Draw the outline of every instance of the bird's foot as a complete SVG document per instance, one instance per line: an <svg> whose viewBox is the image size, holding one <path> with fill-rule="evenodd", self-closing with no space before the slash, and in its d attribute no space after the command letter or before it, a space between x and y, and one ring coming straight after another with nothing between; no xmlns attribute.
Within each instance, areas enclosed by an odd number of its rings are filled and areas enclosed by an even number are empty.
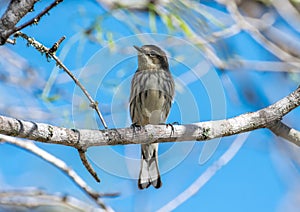
<svg viewBox="0 0 300 212"><path fill-rule="evenodd" d="M133 131L133 133L136 133L137 130L138 132L141 128L141 126L135 123L132 123L130 127Z"/></svg>
<svg viewBox="0 0 300 212"><path fill-rule="evenodd" d="M169 123L165 124L166 126L166 128L171 127L171 132L170 136L174 135L174 126L172 125L179 125L179 122L172 122L174 123Z"/></svg>

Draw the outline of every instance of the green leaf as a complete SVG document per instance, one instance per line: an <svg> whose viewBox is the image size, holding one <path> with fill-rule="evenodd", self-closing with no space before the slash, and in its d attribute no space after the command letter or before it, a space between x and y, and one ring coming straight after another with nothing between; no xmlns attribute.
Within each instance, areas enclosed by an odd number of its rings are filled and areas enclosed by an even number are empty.
<svg viewBox="0 0 300 212"><path fill-rule="evenodd" d="M187 37L192 37L193 35L193 33L191 29L185 21L180 17L176 14L174 14L174 16L177 20L179 24L180 29L185 33Z"/></svg>
<svg viewBox="0 0 300 212"><path fill-rule="evenodd" d="M148 3L149 15L149 26L151 31L155 33L157 32L156 19L155 5L154 5L150 3L149 5Z"/></svg>

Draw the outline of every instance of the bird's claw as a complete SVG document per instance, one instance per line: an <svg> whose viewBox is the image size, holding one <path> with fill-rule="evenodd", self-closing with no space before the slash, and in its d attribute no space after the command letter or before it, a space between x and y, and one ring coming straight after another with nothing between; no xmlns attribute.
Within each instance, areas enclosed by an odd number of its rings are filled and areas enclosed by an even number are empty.
<svg viewBox="0 0 300 212"><path fill-rule="evenodd" d="M166 124L166 128L171 127L171 132L170 136L174 135L174 126L172 125L179 125L179 123L178 122L174 122L172 123L168 123Z"/></svg>
<svg viewBox="0 0 300 212"><path fill-rule="evenodd" d="M135 123L132 123L130 128L133 130L133 133L136 133L136 129L138 132L141 128L141 126Z"/></svg>

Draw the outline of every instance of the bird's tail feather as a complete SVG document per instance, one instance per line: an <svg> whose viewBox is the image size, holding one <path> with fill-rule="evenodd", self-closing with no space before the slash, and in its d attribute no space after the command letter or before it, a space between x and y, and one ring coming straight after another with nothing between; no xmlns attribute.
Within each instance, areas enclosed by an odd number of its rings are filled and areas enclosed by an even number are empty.
<svg viewBox="0 0 300 212"><path fill-rule="evenodd" d="M158 164L158 159L157 154L158 148L158 144L142 144L142 153L141 166L138 184L138 188L143 189L148 188L151 184L156 188L160 188L162 184L159 171Z"/></svg>

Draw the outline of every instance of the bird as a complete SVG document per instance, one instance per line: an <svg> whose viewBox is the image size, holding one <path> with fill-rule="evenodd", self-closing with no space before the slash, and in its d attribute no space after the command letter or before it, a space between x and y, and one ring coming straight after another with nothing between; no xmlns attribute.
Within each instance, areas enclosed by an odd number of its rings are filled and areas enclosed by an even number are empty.
<svg viewBox="0 0 300 212"><path fill-rule="evenodd" d="M142 47L132 46L138 51L138 67L132 79L129 103L130 116L132 121L132 126L144 126L148 124L158 125L159 124L165 124L167 118L169 114L173 100L175 91L175 83L169 68L169 63L166 54L162 49L155 45L143 45ZM141 144L141 164L138 182L138 188L143 189L147 188L151 185L155 188L160 188L162 185L158 163L158 143L152 143L150 144Z"/></svg>

